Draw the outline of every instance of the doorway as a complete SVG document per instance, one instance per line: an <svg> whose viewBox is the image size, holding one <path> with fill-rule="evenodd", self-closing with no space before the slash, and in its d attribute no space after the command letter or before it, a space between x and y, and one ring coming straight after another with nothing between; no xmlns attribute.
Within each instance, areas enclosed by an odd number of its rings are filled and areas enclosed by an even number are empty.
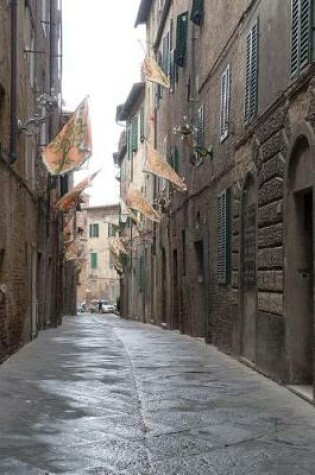
<svg viewBox="0 0 315 475"><path fill-rule="evenodd" d="M242 321L241 344L241 352L243 357L250 362L255 362L256 358L256 325L257 303L256 266L257 230L257 196L256 185L253 176L248 175L243 191L242 210L242 241L241 264L241 283Z"/></svg>
<svg viewBox="0 0 315 475"><path fill-rule="evenodd" d="M199 337L206 338L206 291L205 266L204 240L194 242L195 258L195 281L194 304L194 336Z"/></svg>
<svg viewBox="0 0 315 475"><path fill-rule="evenodd" d="M177 254L177 250L174 250L173 253L173 314L172 325L172 329L178 329L179 327L179 312L178 291L178 267Z"/></svg>
<svg viewBox="0 0 315 475"><path fill-rule="evenodd" d="M286 291L286 311L288 316L289 334L290 382L294 385L303 386L303 390L311 394L314 377L314 296L314 224L313 220L314 180L311 163L312 159L310 149L306 139L301 139L297 145L291 159L289 174L287 245Z"/></svg>
<svg viewBox="0 0 315 475"><path fill-rule="evenodd" d="M162 290L161 288L162 294L162 299L161 312L162 310L161 317L161 322L164 323L166 322L166 310L167 312L166 303L166 291L167 287L166 282L166 253L164 247L162 250Z"/></svg>

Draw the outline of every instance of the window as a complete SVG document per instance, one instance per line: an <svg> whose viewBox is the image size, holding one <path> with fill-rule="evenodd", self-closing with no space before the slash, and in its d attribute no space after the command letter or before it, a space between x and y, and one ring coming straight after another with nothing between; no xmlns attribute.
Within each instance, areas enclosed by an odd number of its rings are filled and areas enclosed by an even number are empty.
<svg viewBox="0 0 315 475"><path fill-rule="evenodd" d="M177 174L179 171L179 152L177 147L176 146L172 152L171 151L170 164Z"/></svg>
<svg viewBox="0 0 315 475"><path fill-rule="evenodd" d="M111 223L108 223L108 237L115 237L118 226L115 225Z"/></svg>
<svg viewBox="0 0 315 475"><path fill-rule="evenodd" d="M140 108L140 142L143 143L145 139L145 109L143 104Z"/></svg>
<svg viewBox="0 0 315 475"><path fill-rule="evenodd" d="M218 225L218 255L217 278L219 284L228 284L230 277L231 233L231 194L230 189L226 189L218 196L217 201Z"/></svg>
<svg viewBox="0 0 315 475"><path fill-rule="evenodd" d="M90 256L90 261L91 269L96 269L98 266L98 257L97 253L91 253Z"/></svg>
<svg viewBox="0 0 315 475"><path fill-rule="evenodd" d="M162 97L163 89L163 88L160 84L156 84L156 95L157 107L159 104L159 102ZM158 51L157 56L157 63L163 70L163 57L161 51Z"/></svg>
<svg viewBox="0 0 315 475"><path fill-rule="evenodd" d="M89 234L90 238L98 238L99 236L99 224L97 223L93 224L90 224L89 230Z"/></svg>
<svg viewBox="0 0 315 475"><path fill-rule="evenodd" d="M165 74L168 76L170 75L170 32L169 32L163 37L162 44L162 68Z"/></svg>
<svg viewBox="0 0 315 475"><path fill-rule="evenodd" d="M246 39L246 73L245 96L245 123L249 124L256 118L257 112L258 79L258 19L249 32Z"/></svg>
<svg viewBox="0 0 315 475"><path fill-rule="evenodd" d="M158 0L158 7L157 18L158 24L159 24L162 18L164 8L165 4L165 0Z"/></svg>
<svg viewBox="0 0 315 475"><path fill-rule="evenodd" d="M196 124L197 132L197 138L196 136L197 142L197 146L200 147L204 147L204 141L205 143L204 134L204 107L205 106L201 105L197 112Z"/></svg>
<svg viewBox="0 0 315 475"><path fill-rule="evenodd" d="M131 126L129 123L127 126L127 156L129 160L132 156L131 138Z"/></svg>
<svg viewBox="0 0 315 475"><path fill-rule="evenodd" d="M203 16L203 6L204 8L203 2L204 4L203 0L193 0L190 18L190 20L198 26L200 26L202 22Z"/></svg>
<svg viewBox="0 0 315 475"><path fill-rule="evenodd" d="M312 24L311 19L311 0L292 0L291 3L291 77L294 78L310 63L311 53L311 28Z"/></svg>
<svg viewBox="0 0 315 475"><path fill-rule="evenodd" d="M134 117L133 118L131 124L131 148L132 152L136 152L138 148L138 117L136 116Z"/></svg>
<svg viewBox="0 0 315 475"><path fill-rule="evenodd" d="M35 31L32 14L30 7L26 4L25 13L25 26L24 30L25 44L25 49L26 69L30 82L32 89L35 85L36 60L36 55L34 54L35 46Z"/></svg>
<svg viewBox="0 0 315 475"><path fill-rule="evenodd" d="M174 61L178 66L183 67L185 59L187 42L188 24L188 12L186 12L177 16L176 35L176 47Z"/></svg>
<svg viewBox="0 0 315 475"><path fill-rule="evenodd" d="M221 93L220 116L220 134L221 142L228 136L229 128L229 122L230 102L231 80L230 66L228 65L221 77Z"/></svg>

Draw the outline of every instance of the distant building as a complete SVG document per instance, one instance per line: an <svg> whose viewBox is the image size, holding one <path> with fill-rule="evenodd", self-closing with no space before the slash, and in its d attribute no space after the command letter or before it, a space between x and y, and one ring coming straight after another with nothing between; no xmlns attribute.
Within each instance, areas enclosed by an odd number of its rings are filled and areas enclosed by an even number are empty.
<svg viewBox="0 0 315 475"><path fill-rule="evenodd" d="M83 209L77 222L77 226L82 228L82 235L85 242L85 259L82 264L81 271L78 276L77 285L77 302L88 301L92 299L97 299L104 298L115 304L120 292L119 285L119 276L113 266L113 259L109 244L111 238L115 237L117 233L119 222L119 205L106 205L102 206L91 206Z"/></svg>

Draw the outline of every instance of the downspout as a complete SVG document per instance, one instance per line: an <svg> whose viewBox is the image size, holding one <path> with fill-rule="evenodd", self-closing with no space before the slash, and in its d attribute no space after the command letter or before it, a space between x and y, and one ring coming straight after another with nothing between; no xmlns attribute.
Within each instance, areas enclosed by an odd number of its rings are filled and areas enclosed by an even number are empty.
<svg viewBox="0 0 315 475"><path fill-rule="evenodd" d="M17 4L18 6L17 0L11 0L11 78L10 122L9 152L9 158L8 160L10 165L14 164L17 158Z"/></svg>

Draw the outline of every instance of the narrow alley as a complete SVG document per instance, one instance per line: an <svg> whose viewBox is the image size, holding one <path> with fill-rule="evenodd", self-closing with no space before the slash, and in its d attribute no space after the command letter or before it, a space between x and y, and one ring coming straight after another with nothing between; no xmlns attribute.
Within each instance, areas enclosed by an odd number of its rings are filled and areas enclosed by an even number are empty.
<svg viewBox="0 0 315 475"><path fill-rule="evenodd" d="M290 474L299 475L315 473L315 415L313 407L287 390L200 341L152 326L121 320L115 316L83 316L64 318L62 327L41 333L38 339L29 344L3 364L0 369L0 474L124 474L129 475L224 474Z"/></svg>

